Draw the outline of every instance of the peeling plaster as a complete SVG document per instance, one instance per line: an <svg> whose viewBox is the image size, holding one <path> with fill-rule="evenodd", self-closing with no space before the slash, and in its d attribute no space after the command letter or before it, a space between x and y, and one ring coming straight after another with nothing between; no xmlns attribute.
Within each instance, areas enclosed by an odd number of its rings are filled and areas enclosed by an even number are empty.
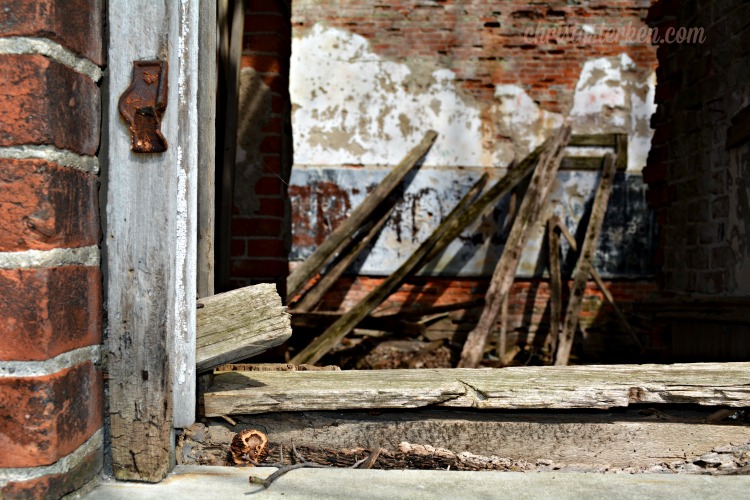
<svg viewBox="0 0 750 500"><path fill-rule="evenodd" d="M293 105L295 163L313 165L341 165L345 164L396 165L406 152L420 141L425 131L433 127L441 136L425 159L425 165L476 166L495 166L507 163L507 156L495 151L486 155L479 105L457 87L455 72L441 68L433 68L423 61L414 62L409 65L388 61L373 52L366 38L344 31L317 24L302 36L294 37L292 47L290 92Z"/></svg>
<svg viewBox="0 0 750 500"><path fill-rule="evenodd" d="M403 63L390 61L376 54L365 37L318 24L295 35L292 50L290 91L292 100L295 160L289 190L301 193L318 182L338 185L353 208L363 201L367 191L384 177L388 167L399 163L407 151L419 142L426 130L433 129L440 135L421 168L411 179L402 202L367 256L354 265L354 271L364 274L387 274L393 271L434 229L483 171L489 172L494 183L513 160L525 156L563 122L563 115L541 109L520 85L497 85L493 101L481 103L463 90L453 71L440 67L437 59L421 58ZM621 200L619 217L612 216L597 257L604 275L649 275L651 253L654 249L652 218L644 202L645 188L639 175L646 162L652 134L648 120L654 111L655 75L640 70L626 54L612 57L592 59L584 64L573 97L570 115L574 134L626 133L629 138L627 172L620 180ZM427 274L468 275L490 275L502 249L502 228L505 200L446 250L441 258L427 270ZM597 184L597 172L561 172L549 210L558 213L574 231L591 200ZM302 260L316 247L308 243L321 235L301 235L297 232L323 224L301 196L293 199L295 243L290 259ZM541 225L534 232L519 265L519 276L531 276L540 273L539 259L544 233ZM345 168L359 164L365 168Z"/></svg>

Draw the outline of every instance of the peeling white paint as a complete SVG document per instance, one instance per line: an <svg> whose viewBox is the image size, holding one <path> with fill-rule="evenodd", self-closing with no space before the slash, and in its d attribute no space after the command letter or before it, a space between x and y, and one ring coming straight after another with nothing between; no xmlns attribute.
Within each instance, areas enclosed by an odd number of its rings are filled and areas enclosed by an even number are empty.
<svg viewBox="0 0 750 500"><path fill-rule="evenodd" d="M495 88L495 102L479 103L461 89L454 72L423 60L405 64L386 60L374 52L365 37L317 24L293 40L290 89L293 106L295 161L296 165L394 165L419 141L426 130L433 129L439 133L439 139L425 159L425 166L507 166L514 158L531 150L543 141L550 131L562 123L562 115L541 109L520 85L500 85ZM646 79L629 56L623 55L589 60L584 65L576 88L570 113L575 133L626 133L629 137L629 171L640 172L645 163L652 133L648 121L655 108L653 101L655 78L652 72ZM496 141L494 130L512 139L512 144Z"/></svg>
<svg viewBox="0 0 750 500"><path fill-rule="evenodd" d="M456 75L450 70L438 68L428 72L386 60L373 52L366 38L337 29L327 28L317 23L307 34L293 39L290 90L293 108L295 163L317 165L363 164L368 165L393 165L398 163L409 149L418 143L427 129L437 130L440 138L425 159L425 165L495 166L505 163L501 155L486 151L483 142L480 108L457 90Z"/></svg>
<svg viewBox="0 0 750 500"><path fill-rule="evenodd" d="M563 114L544 110L518 85L497 85L491 102L480 102L463 90L454 73L428 58L400 63L386 60L373 51L365 37L317 24L293 39L290 92L292 98L295 164L290 185L304 186L318 178L338 184L348 195L353 208L363 200L366 187L384 175L378 167L396 165L430 128L438 131L438 139L408 189L401 212L414 214L408 224L402 220L397 228L389 224L358 271L364 274L389 274L438 226L439 222L482 169L471 172L456 167L487 167L497 179L512 160L522 157L544 141L551 131L563 123ZM645 165L651 141L650 117L654 110L655 75L640 68L625 54L611 57L591 59L584 64L574 92L570 114L574 134L624 133L628 135L628 173L639 174ZM462 243L454 242L430 273L448 269L463 275L487 274L488 263L495 264L500 246L490 238L499 231L488 218L469 232L486 234L483 244L462 252ZM567 176L567 185L557 185L551 207L575 228L596 188L595 175ZM531 276L538 272L538 258L543 239L543 226L536 227L519 266L519 275ZM294 249L292 259L304 258L312 249ZM366 168L345 174L346 165L362 165ZM437 177L430 167L443 168ZM300 215L315 218L314 211ZM613 241L625 235L610 235ZM508 141L497 140L497 136L508 137Z"/></svg>

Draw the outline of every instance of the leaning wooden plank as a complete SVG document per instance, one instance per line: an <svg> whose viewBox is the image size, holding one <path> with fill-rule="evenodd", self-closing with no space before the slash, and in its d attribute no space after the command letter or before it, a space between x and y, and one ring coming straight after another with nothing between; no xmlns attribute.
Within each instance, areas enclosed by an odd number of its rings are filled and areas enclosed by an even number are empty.
<svg viewBox="0 0 750 500"><path fill-rule="evenodd" d="M237 364L227 364L216 367L214 372L248 371L334 371L341 371L340 367L333 365L319 367L314 365L296 365L285 363L259 363L255 364L243 363Z"/></svg>
<svg viewBox="0 0 750 500"><path fill-rule="evenodd" d="M593 267L593 259L597 248L598 238L603 222L609 197L611 193L616 169L615 156L609 153L605 157L601 177L592 207L592 211L579 257L576 271L563 325L563 329L558 344L558 348L555 358L555 365L567 365L573 343L574 336L578 323L582 301L585 290L586 283Z"/></svg>
<svg viewBox="0 0 750 500"><path fill-rule="evenodd" d="M459 409L421 409L392 412L299 412L260 414L236 417L239 427L230 428L223 422L209 421L187 428L177 450L178 461L181 457L185 463L194 463L195 457L220 465L237 431L243 428L264 428L272 441L291 451L291 445L340 449L362 447L369 449L383 448L395 451L401 442L420 443L455 451L483 455L494 455L534 463L538 460L552 461L557 466L580 465L606 467L648 466L707 454L717 447L750 442L750 426L726 424L712 425L706 421L715 409L704 407L688 409L662 408L657 412L629 409L612 412L569 412L463 411ZM737 409L728 409L728 414L737 413Z"/></svg>
<svg viewBox="0 0 750 500"><path fill-rule="evenodd" d="M550 330L545 345L551 354L556 351L560 328L562 305L562 280L560 256L560 239L558 223L559 219L556 215L548 220L547 230L548 238L549 264L550 286Z"/></svg>
<svg viewBox="0 0 750 500"><path fill-rule="evenodd" d="M595 267L591 265L590 273L592 278L600 290L607 301L614 310L616 315L631 337L639 348L643 349L642 343L634 329L620 308L615 301L613 296L606 285ZM558 217L554 216L549 222L556 224L557 228L567 241L572 251L577 253L577 242L568 229ZM558 246L559 244L559 236L558 238Z"/></svg>
<svg viewBox="0 0 750 500"><path fill-rule="evenodd" d="M204 298L199 301L204 306L196 311L197 337L196 364L198 372L204 372L220 365L237 361L258 354L287 340L292 333L289 317L274 284L259 284Z"/></svg>
<svg viewBox="0 0 750 500"><path fill-rule="evenodd" d="M206 416L235 415L287 411L342 410L400 408L418 408L432 405L446 407L481 409L604 409L627 406L631 404L692 404L712 406L750 407L750 363L696 363L692 364L517 367L497 369L442 369L317 372L237 372L217 374L213 385L205 395Z"/></svg>
<svg viewBox="0 0 750 500"><path fill-rule="evenodd" d="M502 255L493 273L490 285L485 297L486 305L475 328L470 332L464 345L459 366L470 368L477 367L482 357L487 339L495 324L504 300L515 278L516 269L531 228L536 223L540 216L561 161L565 148L570 136L570 125L564 125L554 134L554 139L540 157L538 166L533 174L504 247Z"/></svg>
<svg viewBox="0 0 750 500"><path fill-rule="evenodd" d="M317 283L293 306L295 311L311 311L315 306L361 253L379 233L395 209L395 202L380 218L377 222L365 229L366 233L346 254L341 256Z"/></svg>
<svg viewBox="0 0 750 500"><path fill-rule="evenodd" d="M431 130L427 132L421 142L409 152L399 165L392 169L389 173L367 197L323 242L314 253L292 271L287 279L287 303L301 291L307 281L317 274L333 255L341 250L348 242L353 234L366 222L373 212L393 191L401 182L406 175L427 153L437 137L437 133Z"/></svg>
<svg viewBox="0 0 750 500"><path fill-rule="evenodd" d="M380 304L386 298L397 289L406 278L419 269L426 261L425 257L436 247L446 247L452 240L445 237L457 223L459 217L474 200L486 183L488 177L485 173L480 179L459 202L437 228L398 269L354 307L344 315L290 361L295 364L316 363Z"/></svg>
<svg viewBox="0 0 750 500"><path fill-rule="evenodd" d="M105 238L108 309L108 358L112 470L118 479L157 482L170 470L170 441L173 427L187 427L194 422L195 400L195 333L197 165L200 129L198 111L199 2L155 2L144 0L111 2L108 7L109 28L107 129L108 183L106 201L107 225ZM131 134L118 112L118 99L128 88L134 73L133 61L166 57L165 47L170 47L169 52L167 102L161 130L168 144L167 150L158 154L137 154L131 151Z"/></svg>

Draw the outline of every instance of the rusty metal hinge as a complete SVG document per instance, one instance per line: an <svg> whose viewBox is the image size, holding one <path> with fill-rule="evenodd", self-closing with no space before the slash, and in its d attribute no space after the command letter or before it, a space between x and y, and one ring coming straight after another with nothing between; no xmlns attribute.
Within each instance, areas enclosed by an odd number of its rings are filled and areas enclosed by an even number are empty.
<svg viewBox="0 0 750 500"><path fill-rule="evenodd" d="M138 153L160 153L167 150L168 144L160 129L162 118L166 109L168 85L167 78L168 65L166 61L152 60L154 61L134 61L132 81L129 87L121 96L118 103L118 109L121 115L130 126L131 138L131 151Z"/></svg>

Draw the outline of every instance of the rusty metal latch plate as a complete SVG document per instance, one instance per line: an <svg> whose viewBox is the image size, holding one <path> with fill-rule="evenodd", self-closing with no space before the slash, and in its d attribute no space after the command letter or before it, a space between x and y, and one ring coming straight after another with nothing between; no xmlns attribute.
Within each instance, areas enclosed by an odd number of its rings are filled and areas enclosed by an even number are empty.
<svg viewBox="0 0 750 500"><path fill-rule="evenodd" d="M161 153L167 150L168 144L161 131L161 121L166 108L168 87L167 76L168 67L166 61L152 60L154 61L134 61L132 80L130 86L121 96L118 103L118 109L121 115L129 125L131 134L131 151L138 153Z"/></svg>

